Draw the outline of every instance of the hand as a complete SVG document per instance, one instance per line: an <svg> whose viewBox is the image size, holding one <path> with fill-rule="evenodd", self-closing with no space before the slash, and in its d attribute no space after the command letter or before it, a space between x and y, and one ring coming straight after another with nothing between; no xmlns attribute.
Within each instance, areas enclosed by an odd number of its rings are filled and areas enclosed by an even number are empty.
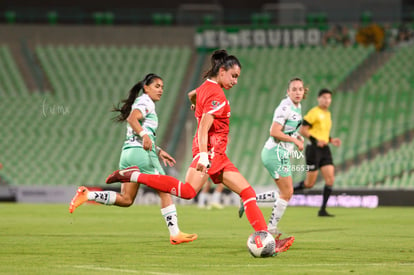
<svg viewBox="0 0 414 275"><path fill-rule="evenodd" d="M159 156L164 163L165 166L169 166L172 167L175 165L176 161L175 159L166 152L164 150L160 149L159 154Z"/></svg>
<svg viewBox="0 0 414 275"><path fill-rule="evenodd" d="M295 142L294 142L297 147L299 151L303 151L304 147L304 142L302 140L296 139L295 138Z"/></svg>
<svg viewBox="0 0 414 275"><path fill-rule="evenodd" d="M206 152L200 152L199 157L198 164L197 162L196 170L202 172L202 173L206 173L209 167L210 167L210 163L208 157L208 153Z"/></svg>
<svg viewBox="0 0 414 275"><path fill-rule="evenodd" d="M339 147L341 144L341 140L338 138L331 138L331 142L334 146Z"/></svg>
<svg viewBox="0 0 414 275"><path fill-rule="evenodd" d="M322 148L326 146L328 143L324 141L320 140L317 141L317 146Z"/></svg>
<svg viewBox="0 0 414 275"><path fill-rule="evenodd" d="M144 134L146 135L143 135L142 139L143 149L147 151L151 150L152 148L152 142L148 134Z"/></svg>

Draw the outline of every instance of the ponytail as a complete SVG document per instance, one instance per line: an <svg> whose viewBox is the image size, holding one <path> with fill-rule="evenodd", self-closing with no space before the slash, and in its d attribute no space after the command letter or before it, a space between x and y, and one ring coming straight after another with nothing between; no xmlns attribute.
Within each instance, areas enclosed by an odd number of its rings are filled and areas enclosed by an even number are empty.
<svg viewBox="0 0 414 275"><path fill-rule="evenodd" d="M120 108L118 103L118 106L113 108L112 112L120 112L120 114L113 119L117 122L121 122L125 121L128 117L131 111L132 106L139 94L142 89L143 91L144 85L149 85L156 79L162 79L161 77L153 73L150 73L145 76L144 80L141 81L137 83L133 86L129 92L128 98L123 100L122 101L123 104Z"/></svg>
<svg viewBox="0 0 414 275"><path fill-rule="evenodd" d="M127 99L122 100L123 105L120 108L118 103L118 107L114 107L112 111L116 112L120 112L120 114L116 117L113 119L117 122L122 122L126 120L130 113L132 105L137 97L140 91L143 87L143 81L140 81L132 87L130 91L129 90L129 95Z"/></svg>
<svg viewBox="0 0 414 275"><path fill-rule="evenodd" d="M210 69L206 72L205 72L203 76L204 78L208 78L217 76L220 68L224 67L225 70L229 70L231 68L235 65L239 66L241 69L241 64L237 58L238 57L236 57L232 55L228 55L227 51L223 49L224 50L217 50L212 54L211 59L211 65Z"/></svg>

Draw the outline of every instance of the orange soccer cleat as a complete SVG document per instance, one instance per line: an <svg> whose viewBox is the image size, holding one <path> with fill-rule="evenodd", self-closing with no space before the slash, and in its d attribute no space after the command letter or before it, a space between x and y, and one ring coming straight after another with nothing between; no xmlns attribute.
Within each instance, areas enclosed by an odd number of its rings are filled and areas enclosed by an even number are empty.
<svg viewBox="0 0 414 275"><path fill-rule="evenodd" d="M190 234L186 233L179 231L181 232L177 235L173 236L170 237L170 243L174 245L176 245L182 243L191 242L197 239L198 235L196 234Z"/></svg>
<svg viewBox="0 0 414 275"><path fill-rule="evenodd" d="M78 188L76 193L72 200L71 200L69 208L69 212L72 213L76 208L84 203L89 200L88 199L87 196L89 192L87 188L83 186L82 186Z"/></svg>
<svg viewBox="0 0 414 275"><path fill-rule="evenodd" d="M293 243L295 239L294 236L289 237L284 239L279 239L281 234L279 234L275 239L276 244L275 248L275 252L278 253L287 251L291 246Z"/></svg>

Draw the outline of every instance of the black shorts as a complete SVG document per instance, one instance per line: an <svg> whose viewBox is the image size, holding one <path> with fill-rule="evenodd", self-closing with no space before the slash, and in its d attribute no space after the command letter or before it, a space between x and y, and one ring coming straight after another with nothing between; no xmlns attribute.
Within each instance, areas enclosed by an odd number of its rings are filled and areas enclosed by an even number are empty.
<svg viewBox="0 0 414 275"><path fill-rule="evenodd" d="M329 146L319 147L317 145L313 144L308 144L306 147L305 153L306 159L306 163L309 169L309 171L315 171L319 169L321 167L327 165L333 165L332 155Z"/></svg>

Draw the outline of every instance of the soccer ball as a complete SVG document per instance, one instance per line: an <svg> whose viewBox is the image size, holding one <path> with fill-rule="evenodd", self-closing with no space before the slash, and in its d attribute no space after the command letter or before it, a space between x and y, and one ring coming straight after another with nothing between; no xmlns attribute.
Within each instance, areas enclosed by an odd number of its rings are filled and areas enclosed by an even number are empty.
<svg viewBox="0 0 414 275"><path fill-rule="evenodd" d="M271 234L269 232L265 231L256 231L250 235L247 241L247 246L249 251L252 256L257 257L269 257L275 255L275 240Z"/></svg>

